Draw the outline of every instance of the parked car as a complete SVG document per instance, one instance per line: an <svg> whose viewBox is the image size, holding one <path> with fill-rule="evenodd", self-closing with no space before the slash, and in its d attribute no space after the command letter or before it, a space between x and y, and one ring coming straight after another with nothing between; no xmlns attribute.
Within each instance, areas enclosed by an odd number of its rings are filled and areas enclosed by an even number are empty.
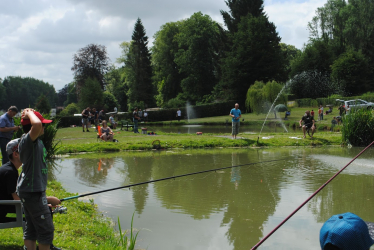
<svg viewBox="0 0 374 250"><path fill-rule="evenodd" d="M336 101L341 102L342 102L345 107L347 108L349 104L349 107L350 109L355 108L366 108L370 109L374 107L374 103L365 101L360 99L344 101L345 100L336 99Z"/></svg>

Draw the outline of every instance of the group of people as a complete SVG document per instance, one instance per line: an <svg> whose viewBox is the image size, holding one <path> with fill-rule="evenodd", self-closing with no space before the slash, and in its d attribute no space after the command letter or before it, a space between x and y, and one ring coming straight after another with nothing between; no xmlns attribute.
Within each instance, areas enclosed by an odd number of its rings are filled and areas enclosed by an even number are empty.
<svg viewBox="0 0 374 250"><path fill-rule="evenodd" d="M51 123L53 120L47 120L39 113L29 108L25 109L22 114L21 123L24 134L19 139L10 140L15 132L21 128L14 125L13 116L18 113L18 109L12 105L6 114L0 118L0 130L2 138L6 138L8 141L3 150L3 144L1 144L3 159L3 164L0 168L0 200L20 200L22 204L25 216L25 225L23 238L25 244L24 249L32 250L36 250L36 240L39 244L39 250L61 249L53 245L54 231L54 227L52 217L52 207L58 206L61 202L57 197L47 197L46 195L48 168L46 161L46 150L40 138L44 133L45 125ZM8 213L15 213L15 206L0 206L0 222L4 223L15 219L6 217ZM19 176L18 170L22 165L22 171ZM7 120L5 123L3 119Z"/></svg>
<svg viewBox="0 0 374 250"><path fill-rule="evenodd" d="M105 119L105 115L104 110L98 111L94 108L91 111L90 107L88 107L82 111L82 128L84 133L85 131L85 126L86 128L86 132L91 132L87 129L89 128L91 124L95 124L95 131L99 133L98 134L101 139L105 141L114 141L113 137L114 135L113 131L111 129L108 125L107 121ZM114 130L117 126L117 123L114 118L114 114L110 114L109 120ZM117 112L117 108L115 106L115 112ZM100 128L100 131L97 129Z"/></svg>
<svg viewBox="0 0 374 250"><path fill-rule="evenodd" d="M105 114L104 110L98 111L94 107L91 111L90 107L87 107L87 108L83 110L81 114L82 116L82 128L84 133L85 131L85 126L86 128L86 132L91 132L87 129L93 124L95 125L95 129L105 118Z"/></svg>

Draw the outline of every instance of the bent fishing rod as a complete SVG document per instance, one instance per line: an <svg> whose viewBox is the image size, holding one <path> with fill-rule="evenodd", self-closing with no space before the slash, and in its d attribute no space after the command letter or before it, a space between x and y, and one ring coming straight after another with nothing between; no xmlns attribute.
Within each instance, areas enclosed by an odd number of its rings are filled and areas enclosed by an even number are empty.
<svg viewBox="0 0 374 250"><path fill-rule="evenodd" d="M277 226L267 235L252 248L251 249L251 250L255 250L256 249L264 242L277 230L286 222L297 212L307 203L317 194L327 185L338 175L346 168L363 153L374 144L374 141L370 144L357 155L346 165L333 176L325 183L319 188L306 200L295 210Z"/></svg>
<svg viewBox="0 0 374 250"><path fill-rule="evenodd" d="M60 202L72 199L79 198L87 196L111 191L120 189L129 188L136 186L157 182L165 180L173 179L188 176L205 173L216 171L233 168L237 167L253 165L263 163L274 162L279 161L286 160L286 158L283 159L273 160L258 162L251 163L233 166L226 167L213 169L196 172L181 175L168 177L154 180L147 181L139 183L113 188L94 192L69 197L61 199L60 198Z"/></svg>

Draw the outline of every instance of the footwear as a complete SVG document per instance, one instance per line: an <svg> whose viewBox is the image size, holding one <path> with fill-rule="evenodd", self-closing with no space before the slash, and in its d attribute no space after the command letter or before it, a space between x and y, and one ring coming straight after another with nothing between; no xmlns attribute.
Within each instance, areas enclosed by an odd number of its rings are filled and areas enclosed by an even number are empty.
<svg viewBox="0 0 374 250"><path fill-rule="evenodd" d="M84 129L83 132L85 132Z"/></svg>
<svg viewBox="0 0 374 250"><path fill-rule="evenodd" d="M86 132L90 132L87 128Z"/></svg>
<svg viewBox="0 0 374 250"><path fill-rule="evenodd" d="M50 249L53 250L62 250L62 248L59 248L55 246L52 244L51 243Z"/></svg>

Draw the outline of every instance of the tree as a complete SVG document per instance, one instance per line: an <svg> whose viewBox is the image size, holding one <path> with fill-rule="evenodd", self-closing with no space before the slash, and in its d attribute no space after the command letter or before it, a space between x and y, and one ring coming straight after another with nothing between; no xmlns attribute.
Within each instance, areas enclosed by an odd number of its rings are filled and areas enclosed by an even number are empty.
<svg viewBox="0 0 374 250"><path fill-rule="evenodd" d="M106 109L111 111L115 109L113 108L116 107L118 108L118 102L113 94L107 91L106 90L103 94L103 101Z"/></svg>
<svg viewBox="0 0 374 250"><path fill-rule="evenodd" d="M291 64L292 60L298 56L301 52L301 50L297 49L295 46L283 43L280 43L280 45L283 55L285 61L284 66L285 79L286 78L288 78L290 73L291 73Z"/></svg>
<svg viewBox="0 0 374 250"><path fill-rule="evenodd" d="M74 73L74 74L78 96L80 99L80 92L85 82L88 78L97 79L100 85L100 89L104 91L105 84L105 80L104 76L108 70L109 62L109 58L106 51L106 47L102 45L90 44L83 48L79 49L77 54L74 54L73 61L73 66L71 69Z"/></svg>
<svg viewBox="0 0 374 250"><path fill-rule="evenodd" d="M246 96L246 108L257 114L264 113L268 112L272 104L276 101L275 105L276 104L286 104L287 101L287 97L282 91L285 86L274 81L270 81L265 84L260 81L256 81L253 85L249 87Z"/></svg>
<svg viewBox="0 0 374 250"><path fill-rule="evenodd" d="M126 83L128 87L127 98L128 96L128 106L137 101L143 101L149 107L155 104L154 96L155 94L155 89L152 83L152 78L151 55L147 47L148 43L148 37L146 36L145 29L139 17L135 23L134 30L132 36L132 40L129 46L124 45L124 49L129 51L124 51L124 55L120 61L125 63L126 77Z"/></svg>
<svg viewBox="0 0 374 250"><path fill-rule="evenodd" d="M229 32L234 33L238 31L238 26L241 20L241 18L246 16L249 14L254 17L265 16L265 14L263 8L263 0L229 0L225 1L225 2L228 7L229 7L230 11L228 12L221 10L221 14L223 17L225 24L229 31Z"/></svg>
<svg viewBox="0 0 374 250"><path fill-rule="evenodd" d="M67 101L69 90L68 92L69 88L68 84L66 84L63 88L58 91L57 92L57 104L58 106L62 106L65 104L63 103Z"/></svg>
<svg viewBox="0 0 374 250"><path fill-rule="evenodd" d="M267 17L263 16L255 17L249 15L242 18L238 26L238 31L231 35L233 43L226 57L222 61L222 78L219 84L216 88L218 95L226 99L238 100L239 102L245 100L248 88L256 81L269 81L273 80L282 81L286 80L284 72L284 60L281 49L279 45L280 40L274 24L268 21Z"/></svg>
<svg viewBox="0 0 374 250"><path fill-rule="evenodd" d="M65 107L60 113L60 116L66 116L73 115L79 113L81 113L81 110L76 103L71 103Z"/></svg>
<svg viewBox="0 0 374 250"><path fill-rule="evenodd" d="M103 105L103 92L101 91L101 87L99 82L97 79L89 77L90 78L87 78L82 87L80 92L79 108L83 109L87 107L91 107L101 108Z"/></svg>
<svg viewBox="0 0 374 250"><path fill-rule="evenodd" d="M112 65L109 70L107 74L105 75L106 83L107 81L106 91L112 94L116 100L118 111L120 107L121 107L126 110L127 104L127 95L126 97L127 90L125 82L123 80L124 71L126 71L122 68L117 68L113 65Z"/></svg>
<svg viewBox="0 0 374 250"><path fill-rule="evenodd" d="M210 94L218 81L216 73L218 69L217 47L217 43L220 39L220 35L217 23L212 20L208 15L204 15L200 12L197 12L183 22L180 28L180 32L177 38L179 46L179 50L176 56L175 61L179 68L179 72L183 73L184 76L181 82L182 92L182 99L191 101L193 103L202 99L204 95Z"/></svg>
<svg viewBox="0 0 374 250"><path fill-rule="evenodd" d="M341 54L339 58L335 60L332 66L331 65L332 71L331 76L333 81L338 85L343 95L348 96L358 95L364 92L369 91L373 89L372 87L370 88L369 82L370 70L368 61L365 57L361 52L357 52L353 50L350 50L345 53Z"/></svg>
<svg viewBox="0 0 374 250"><path fill-rule="evenodd" d="M157 105L162 106L170 100L176 97L182 91L181 84L184 74L180 72L180 68L176 62L176 55L180 47L178 43L177 37L180 32L180 27L183 22L173 22L171 23L167 23L161 27L161 29L154 36L154 45L152 48L152 62L154 73L153 80L158 92L157 98Z"/></svg>
<svg viewBox="0 0 374 250"><path fill-rule="evenodd" d="M5 99L2 104L6 107L14 105L20 109L34 106L37 99L43 93L47 98L49 103L55 106L56 91L53 85L37 79L29 77L19 77L9 76L4 78L2 86L5 87Z"/></svg>
<svg viewBox="0 0 374 250"><path fill-rule="evenodd" d="M66 106L70 104L71 103L77 103L78 101L77 95L76 86L75 82L72 82L68 84L68 88L67 99L64 103L63 105Z"/></svg>
<svg viewBox="0 0 374 250"><path fill-rule="evenodd" d="M35 109L42 114L50 114L51 107L48 100L44 94L41 94L36 101L35 105Z"/></svg>

